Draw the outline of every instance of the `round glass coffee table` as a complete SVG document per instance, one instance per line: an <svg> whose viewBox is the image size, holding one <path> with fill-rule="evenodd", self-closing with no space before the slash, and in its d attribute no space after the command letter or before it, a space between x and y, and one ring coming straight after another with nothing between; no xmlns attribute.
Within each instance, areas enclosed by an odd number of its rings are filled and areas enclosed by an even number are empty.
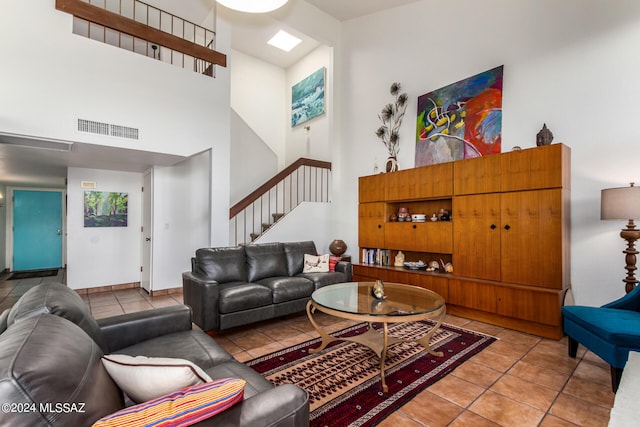
<svg viewBox="0 0 640 427"><path fill-rule="evenodd" d="M440 357L444 353L433 351L430 346L430 340L441 324L446 311L444 298L433 291L415 286L393 283L384 283L385 299L376 299L372 294L373 282L348 282L323 287L313 293L306 309L309 320L323 340L318 348L310 350L311 354L321 351L330 343L337 340L353 342L365 345L376 353L380 359L381 380L384 393L389 391L385 381L384 369L386 354L389 347L402 342L416 342L422 345L429 354ZM316 310L340 318L369 323L367 331L357 336L338 338L331 336L322 329L312 317ZM423 336L416 339L405 339L388 335L388 324L432 319L437 323ZM372 327L372 323L382 323L381 333Z"/></svg>

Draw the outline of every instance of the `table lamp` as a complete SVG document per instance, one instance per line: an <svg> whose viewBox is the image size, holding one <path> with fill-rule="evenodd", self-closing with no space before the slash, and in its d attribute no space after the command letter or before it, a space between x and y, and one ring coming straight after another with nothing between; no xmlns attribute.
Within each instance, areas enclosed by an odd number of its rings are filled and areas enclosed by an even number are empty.
<svg viewBox="0 0 640 427"><path fill-rule="evenodd" d="M635 276L636 264L636 256L639 252L635 249L635 243L640 237L640 230L636 229L633 219L640 219L640 187L635 187L633 181L629 187L613 188L601 190L601 220L628 220L627 227L622 229L620 236L627 241L627 247L623 252L625 256L627 275L623 281L625 284L625 289L627 293L634 289L637 283Z"/></svg>

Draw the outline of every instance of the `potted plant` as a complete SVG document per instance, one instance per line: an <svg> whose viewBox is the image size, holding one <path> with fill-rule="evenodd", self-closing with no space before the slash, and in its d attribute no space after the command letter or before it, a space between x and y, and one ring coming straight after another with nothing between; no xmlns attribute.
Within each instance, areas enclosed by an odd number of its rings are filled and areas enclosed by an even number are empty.
<svg viewBox="0 0 640 427"><path fill-rule="evenodd" d="M395 101L384 106L378 118L382 121L382 125L377 129L375 133L382 141L387 149L388 153L385 170L388 172L397 171L398 167L397 155L399 151L399 129L406 111L408 98L407 93L400 93L401 85L395 81L390 88L391 95L395 97Z"/></svg>

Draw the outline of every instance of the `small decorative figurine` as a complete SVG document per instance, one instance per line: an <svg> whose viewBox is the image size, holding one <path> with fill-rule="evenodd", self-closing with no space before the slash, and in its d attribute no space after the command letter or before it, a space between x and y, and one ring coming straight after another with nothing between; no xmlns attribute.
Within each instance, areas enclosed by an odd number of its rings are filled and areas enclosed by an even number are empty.
<svg viewBox="0 0 640 427"><path fill-rule="evenodd" d="M372 289L372 295L377 299L381 300L386 298L384 294L384 282L379 279L375 281L375 282Z"/></svg>
<svg viewBox="0 0 640 427"><path fill-rule="evenodd" d="M430 220L434 222L439 220L438 219L438 218L435 212L434 212L430 219Z"/></svg>
<svg viewBox="0 0 640 427"><path fill-rule="evenodd" d="M546 127L546 122L538 133L536 137L536 142L537 146L550 145L553 139L553 135L551 131Z"/></svg>
<svg viewBox="0 0 640 427"><path fill-rule="evenodd" d="M398 221L402 222L406 221L410 221L411 219L410 212L409 214L408 208L404 207L400 207L398 210L398 214L397 215Z"/></svg>
<svg viewBox="0 0 640 427"><path fill-rule="evenodd" d="M404 266L405 256L402 251L399 251L395 257L394 266L400 266L400 267Z"/></svg>

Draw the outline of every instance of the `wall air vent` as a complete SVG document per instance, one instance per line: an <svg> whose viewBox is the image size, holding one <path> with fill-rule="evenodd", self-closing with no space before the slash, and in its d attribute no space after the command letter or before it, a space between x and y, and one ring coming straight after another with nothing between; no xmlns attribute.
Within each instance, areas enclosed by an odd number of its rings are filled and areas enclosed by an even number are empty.
<svg viewBox="0 0 640 427"><path fill-rule="evenodd" d="M139 129L117 125L82 119L78 119L78 131L102 135L138 140L139 138Z"/></svg>

